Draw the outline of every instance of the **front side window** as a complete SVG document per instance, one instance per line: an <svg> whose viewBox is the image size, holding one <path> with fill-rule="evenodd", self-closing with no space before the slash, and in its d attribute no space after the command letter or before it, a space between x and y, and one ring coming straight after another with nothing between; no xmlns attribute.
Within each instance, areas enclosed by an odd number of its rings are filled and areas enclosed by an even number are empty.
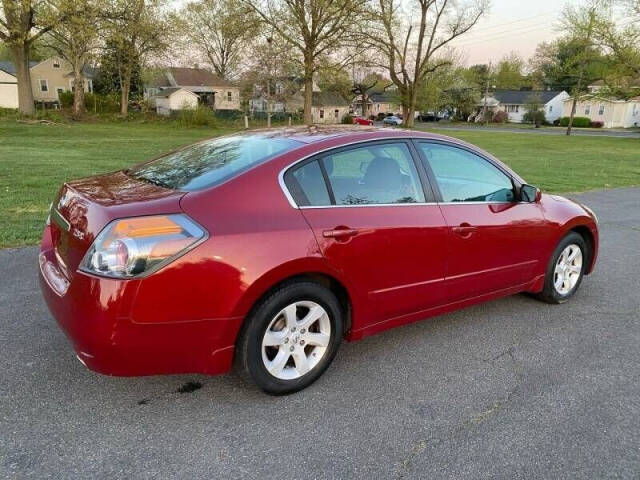
<svg viewBox="0 0 640 480"><path fill-rule="evenodd" d="M513 186L510 178L496 167L483 158L464 149L438 144L420 143L420 148L424 153L434 175L442 196L442 201L447 203L470 202L511 202L515 201Z"/></svg>
<svg viewBox="0 0 640 480"><path fill-rule="evenodd" d="M193 145L155 160L133 167L126 172L129 176L167 188L189 191L196 191L219 184L275 156L300 146L300 142L286 138L272 137L261 135L238 135L210 140Z"/></svg>
<svg viewBox="0 0 640 480"><path fill-rule="evenodd" d="M598 114L600 115L604 115L605 109L605 105L600 105Z"/></svg>

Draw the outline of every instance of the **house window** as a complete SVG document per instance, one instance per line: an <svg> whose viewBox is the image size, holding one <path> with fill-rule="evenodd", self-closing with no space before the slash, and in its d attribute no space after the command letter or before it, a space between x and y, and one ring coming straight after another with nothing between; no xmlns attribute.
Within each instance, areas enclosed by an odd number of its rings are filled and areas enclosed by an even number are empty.
<svg viewBox="0 0 640 480"><path fill-rule="evenodd" d="M338 119L339 117L339 110L337 109L335 110L334 111L334 115L335 119Z"/></svg>
<svg viewBox="0 0 640 480"><path fill-rule="evenodd" d="M588 103L585 107L584 114L586 115L590 115L591 107L590 103L589 105Z"/></svg>
<svg viewBox="0 0 640 480"><path fill-rule="evenodd" d="M54 60L53 63L53 68L58 69L60 68L60 62L56 60Z"/></svg>
<svg viewBox="0 0 640 480"><path fill-rule="evenodd" d="M553 111L553 105L550 105L549 108L549 113L552 113Z"/></svg>
<svg viewBox="0 0 640 480"><path fill-rule="evenodd" d="M634 104L633 109L633 116L637 116L639 110L638 109L638 104L636 104L638 103Z"/></svg>
<svg viewBox="0 0 640 480"><path fill-rule="evenodd" d="M322 119L324 118L324 110L321 109L319 112L319 118Z"/></svg>
<svg viewBox="0 0 640 480"><path fill-rule="evenodd" d="M61 93L64 93L65 89L61 87L57 87L56 89L57 95L58 93L58 98L59 98Z"/></svg>
<svg viewBox="0 0 640 480"><path fill-rule="evenodd" d="M509 113L519 113L519 105L507 105L506 107L506 111Z"/></svg>
<svg viewBox="0 0 640 480"><path fill-rule="evenodd" d="M232 101L232 93L233 92L229 91L227 93L227 99L228 101Z"/></svg>
<svg viewBox="0 0 640 480"><path fill-rule="evenodd" d="M605 105L601 104L599 107L598 115L603 116L605 112Z"/></svg>
<svg viewBox="0 0 640 480"><path fill-rule="evenodd" d="M93 92L93 84L91 79L89 79L87 80L88 92Z"/></svg>
<svg viewBox="0 0 640 480"><path fill-rule="evenodd" d="M39 81L40 91L43 92L47 92L49 91L48 86L48 81L45 79L40 79Z"/></svg>

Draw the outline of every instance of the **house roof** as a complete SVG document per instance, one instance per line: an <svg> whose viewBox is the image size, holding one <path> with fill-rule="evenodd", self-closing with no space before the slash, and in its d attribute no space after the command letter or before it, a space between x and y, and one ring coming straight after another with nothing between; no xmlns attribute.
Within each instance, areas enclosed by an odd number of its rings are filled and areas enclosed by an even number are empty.
<svg viewBox="0 0 640 480"><path fill-rule="evenodd" d="M1 70L11 75L15 76L16 74L16 70L14 62L10 61L0 61L0 70ZM31 61L29 63L31 68L41 62Z"/></svg>
<svg viewBox="0 0 640 480"><path fill-rule="evenodd" d="M539 98L541 103L546 104L554 98L564 92L562 91L550 91L542 90L538 91L532 90L528 91L514 90L497 90L489 95L503 104L515 104L522 105L528 103L531 97L535 96Z"/></svg>
<svg viewBox="0 0 640 480"><path fill-rule="evenodd" d="M373 103L398 103L397 92L393 91L384 91L380 92L375 92L369 95L369 100Z"/></svg>
<svg viewBox="0 0 640 480"><path fill-rule="evenodd" d="M221 78L210 71L205 69L195 68L175 68L173 67L168 69L168 71L176 82L176 86L231 86L231 83L226 80Z"/></svg>
<svg viewBox="0 0 640 480"><path fill-rule="evenodd" d="M313 92L312 105L316 107L343 106L347 106L350 104L340 94L332 92Z"/></svg>
<svg viewBox="0 0 640 480"><path fill-rule="evenodd" d="M195 96L197 96L196 94L185 89L181 87L173 87L169 88L163 89L162 90L154 96L162 98L167 98L176 93L179 91L184 91L189 93Z"/></svg>

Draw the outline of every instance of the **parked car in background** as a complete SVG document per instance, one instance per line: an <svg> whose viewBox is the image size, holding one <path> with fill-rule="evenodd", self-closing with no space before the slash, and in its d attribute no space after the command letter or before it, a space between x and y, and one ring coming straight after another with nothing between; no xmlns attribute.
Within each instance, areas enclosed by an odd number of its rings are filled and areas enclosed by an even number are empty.
<svg viewBox="0 0 640 480"><path fill-rule="evenodd" d="M490 154L453 138L406 130L313 127L248 132L204 141L129 169L65 183L55 197L43 235L39 257L40 286L49 309L69 337L79 360L90 369L109 375L134 375L228 372L234 363L240 375L270 393L281 394L306 388L330 365L343 339L353 341L401 325L507 295L530 291L548 303L562 303L572 297L597 260L599 235L596 216L589 208L557 195L544 195Z"/></svg>
<svg viewBox="0 0 640 480"><path fill-rule="evenodd" d="M388 116L384 118L383 123L386 125L392 125L397 126L402 125L403 121L402 119L397 116L393 115L392 116Z"/></svg>
<svg viewBox="0 0 640 480"><path fill-rule="evenodd" d="M440 120L444 120L448 118L448 114L445 112L423 112L419 117L420 120L424 122L439 122Z"/></svg>
<svg viewBox="0 0 640 480"><path fill-rule="evenodd" d="M353 119L354 124L363 125L367 125L369 126L374 125L374 122L361 116L354 116Z"/></svg>

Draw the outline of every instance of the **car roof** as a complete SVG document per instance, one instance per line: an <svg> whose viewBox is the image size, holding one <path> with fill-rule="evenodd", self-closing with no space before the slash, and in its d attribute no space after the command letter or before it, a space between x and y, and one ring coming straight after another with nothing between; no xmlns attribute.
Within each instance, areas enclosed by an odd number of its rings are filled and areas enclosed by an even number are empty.
<svg viewBox="0 0 640 480"><path fill-rule="evenodd" d="M250 130L242 133L240 135L260 136L266 138L288 138L306 144L311 144L331 139L336 139L341 137L346 141L352 141L357 140L360 136L364 140L372 137L383 138L429 138L452 141L459 143L463 143L452 138L441 135L413 130L393 129L372 126L354 125L337 125L315 126L302 126L278 128Z"/></svg>

